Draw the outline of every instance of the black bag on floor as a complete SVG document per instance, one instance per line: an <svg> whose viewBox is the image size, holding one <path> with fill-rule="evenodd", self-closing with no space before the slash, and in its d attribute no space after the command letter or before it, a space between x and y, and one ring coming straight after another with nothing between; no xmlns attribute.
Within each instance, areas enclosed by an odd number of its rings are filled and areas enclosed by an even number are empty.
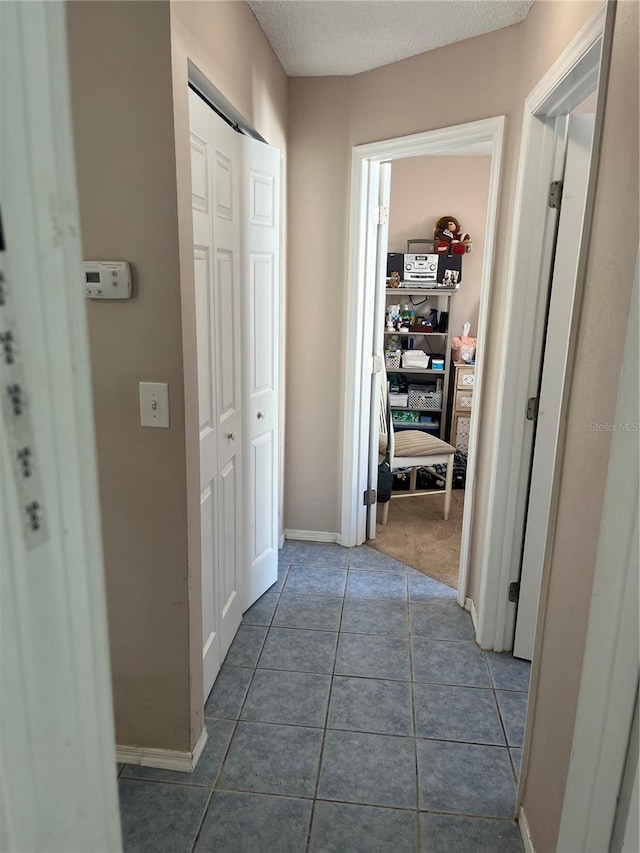
<svg viewBox="0 0 640 853"><path fill-rule="evenodd" d="M467 455L457 449L454 456L452 489L464 489L466 484ZM444 483L440 482L426 471L424 471L427 481L425 485L420 486L420 488L435 488L444 487ZM435 465L433 467L436 472L443 479L446 475L446 465Z"/></svg>
<svg viewBox="0 0 640 853"><path fill-rule="evenodd" d="M393 477L388 460L385 460L379 464L378 469L377 496L377 503L385 503L389 501L391 496L393 481Z"/></svg>

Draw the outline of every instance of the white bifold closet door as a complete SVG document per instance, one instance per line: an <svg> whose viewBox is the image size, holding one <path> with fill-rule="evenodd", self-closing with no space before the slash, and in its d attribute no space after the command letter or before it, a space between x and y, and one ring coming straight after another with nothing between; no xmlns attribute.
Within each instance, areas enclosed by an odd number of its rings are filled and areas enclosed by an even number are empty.
<svg viewBox="0 0 640 853"><path fill-rule="evenodd" d="M198 371L204 693L206 698L238 628L243 612L277 580L278 435L279 277L279 151L236 132L191 90L190 111L195 287Z"/></svg>
<svg viewBox="0 0 640 853"><path fill-rule="evenodd" d="M280 151L248 136L239 136L242 148L241 197L243 284L243 377L245 425L244 434L247 507L245 597L246 608L260 597L277 579L278 559L279 459L280 287Z"/></svg>

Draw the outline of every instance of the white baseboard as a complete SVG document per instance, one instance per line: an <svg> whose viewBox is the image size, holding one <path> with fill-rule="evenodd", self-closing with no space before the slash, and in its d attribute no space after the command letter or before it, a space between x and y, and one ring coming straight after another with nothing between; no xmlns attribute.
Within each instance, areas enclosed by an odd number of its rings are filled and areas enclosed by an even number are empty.
<svg viewBox="0 0 640 853"><path fill-rule="evenodd" d="M477 635L478 627L478 620L477 613L474 601L471 598L467 597L465 601L464 609L470 612L474 629Z"/></svg>
<svg viewBox="0 0 640 853"><path fill-rule="evenodd" d="M291 539L304 541L327 542L334 543L338 541L338 534L336 533L319 531L299 530L286 529L284 535L286 539Z"/></svg>
<svg viewBox="0 0 640 853"><path fill-rule="evenodd" d="M283 546L285 541L285 532L283 532L280 535L279 542L279 546L280 550Z"/></svg>
<svg viewBox="0 0 640 853"><path fill-rule="evenodd" d="M524 849L524 853L535 853L527 819L523 808L521 807L518 814L517 820Z"/></svg>
<svg viewBox="0 0 640 853"><path fill-rule="evenodd" d="M116 762L125 764L138 765L185 772L191 772L196 766L208 739L207 727L203 727L201 734L192 752L180 752L182 751L116 745Z"/></svg>

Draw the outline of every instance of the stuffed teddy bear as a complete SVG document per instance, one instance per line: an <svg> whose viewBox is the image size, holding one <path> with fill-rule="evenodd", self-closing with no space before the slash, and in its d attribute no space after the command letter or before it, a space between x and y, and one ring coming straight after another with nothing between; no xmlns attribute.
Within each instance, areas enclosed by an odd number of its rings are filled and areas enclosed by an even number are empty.
<svg viewBox="0 0 640 853"><path fill-rule="evenodd" d="M443 216L437 222L434 231L434 239L436 247L436 252L449 255L460 255L471 251L472 247L472 242L469 234L462 234L458 220L452 216Z"/></svg>

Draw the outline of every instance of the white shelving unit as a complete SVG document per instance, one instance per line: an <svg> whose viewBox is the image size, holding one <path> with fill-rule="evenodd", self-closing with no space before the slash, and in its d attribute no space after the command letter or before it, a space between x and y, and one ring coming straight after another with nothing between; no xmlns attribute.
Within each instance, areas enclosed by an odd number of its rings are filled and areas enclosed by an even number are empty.
<svg viewBox="0 0 640 853"><path fill-rule="evenodd" d="M391 406L392 411L411 411L436 417L439 423L438 436L446 440L446 414L449 388L450 354L449 332L431 332L391 331L384 329L385 346L390 337L405 338L423 339L422 347L416 342L413 349L422 349L430 355L437 354L444 358L444 370L401 367L395 368L387 367L387 373L415 377L442 378L442 406L435 409L420 409L409 407ZM386 304L413 304L410 297L427 297L427 302L412 306L423 315L425 311L435 308L440 312L445 310L451 318L450 301L456 290L447 288L411 288L402 286L398 288L386 288ZM426 423L410 423L404 424L396 422L396 428L426 429ZM435 349L431 342L432 338L437 345Z"/></svg>

